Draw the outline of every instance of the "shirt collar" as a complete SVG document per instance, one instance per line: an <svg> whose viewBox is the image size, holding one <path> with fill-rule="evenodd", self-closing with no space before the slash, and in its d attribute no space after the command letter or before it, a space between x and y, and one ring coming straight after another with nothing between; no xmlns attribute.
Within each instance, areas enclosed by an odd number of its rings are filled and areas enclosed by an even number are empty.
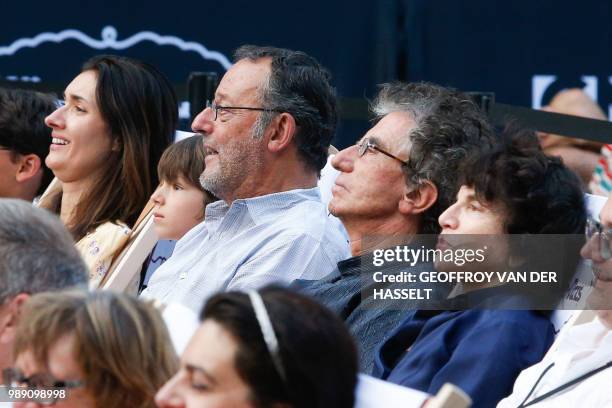
<svg viewBox="0 0 612 408"><path fill-rule="evenodd" d="M222 200L219 200L212 203L207 204L205 210L205 219L207 222L211 222L218 218L222 218L228 210L229 206Z"/></svg>
<svg viewBox="0 0 612 408"><path fill-rule="evenodd" d="M228 211L240 211L244 209L248 211L255 222L271 217L277 217L279 212L282 212L300 202L305 201L314 201L321 202L319 188L315 187L310 189L297 189L249 198L234 200L230 208L223 200L208 205L206 209L206 220L210 215L213 219L223 217Z"/></svg>
<svg viewBox="0 0 612 408"><path fill-rule="evenodd" d="M341 275L342 276L358 275L361 270L362 256L355 256L350 258L343 260L337 263L337 267Z"/></svg>

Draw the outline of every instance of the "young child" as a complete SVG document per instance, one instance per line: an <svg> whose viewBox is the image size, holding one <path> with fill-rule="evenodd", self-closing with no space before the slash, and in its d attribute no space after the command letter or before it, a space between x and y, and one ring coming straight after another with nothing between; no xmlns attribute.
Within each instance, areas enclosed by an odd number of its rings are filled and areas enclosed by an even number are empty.
<svg viewBox="0 0 612 408"><path fill-rule="evenodd" d="M207 204L217 200L213 195L203 189L199 182L199 177L205 168L203 140L202 136L196 135L187 138L173 144L165 150L158 164L158 173L160 184L150 198L156 205L154 212L155 229L160 239L165 240L178 240L192 228L204 220L204 209Z"/></svg>

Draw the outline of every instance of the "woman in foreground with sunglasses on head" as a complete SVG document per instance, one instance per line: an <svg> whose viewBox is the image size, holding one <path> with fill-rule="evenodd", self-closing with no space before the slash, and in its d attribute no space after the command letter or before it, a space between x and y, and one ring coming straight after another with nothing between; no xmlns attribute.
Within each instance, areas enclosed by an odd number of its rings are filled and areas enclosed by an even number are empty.
<svg viewBox="0 0 612 408"><path fill-rule="evenodd" d="M353 408L357 369L356 347L342 321L322 306L307 298L284 289L265 288L257 292L244 293L230 292L216 295L207 302L200 316L202 323L192 338L182 357L181 369L158 393L156 400L159 407L168 408L182 407L189 408Z"/></svg>
<svg viewBox="0 0 612 408"><path fill-rule="evenodd" d="M73 291L34 295L25 306L17 331L13 350L14 366L3 371L4 383L10 386L53 393L35 401L15 403L15 408L29 408L51 405L58 408L108 408L112 407L141 408L154 407L154 394L178 370L178 362L166 328L158 312L153 306L126 295L100 291L90 293Z"/></svg>

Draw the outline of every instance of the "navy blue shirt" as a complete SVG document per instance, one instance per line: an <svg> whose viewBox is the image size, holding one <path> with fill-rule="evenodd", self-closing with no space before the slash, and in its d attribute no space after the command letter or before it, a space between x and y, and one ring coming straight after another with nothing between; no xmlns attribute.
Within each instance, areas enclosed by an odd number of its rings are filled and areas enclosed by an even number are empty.
<svg viewBox="0 0 612 408"><path fill-rule="evenodd" d="M371 281L372 272L377 271L389 274L405 271L416 273L434 270L431 262L419 262L412 266L400 263L389 263L380 268L372 265L370 255L351 257L338 263L338 269L326 277L318 281L306 280L296 280L291 287L302 293L312 297L338 314L345 322L356 341L358 348L360 371L368 374L372 372L376 350L382 344L405 317L408 311L417 309L430 301L407 300L395 301L387 301L375 300L368 291ZM411 284L386 284L388 288L423 287L432 288L431 300L446 298L451 286L439 284L435 286L417 283ZM418 247L420 242L411 244Z"/></svg>
<svg viewBox="0 0 612 408"><path fill-rule="evenodd" d="M433 394L437 393L444 383L449 382L463 389L473 400L472 408L495 407L498 401L511 393L515 379L522 370L540 361L554 340L554 329L547 315L542 313L528 310L465 310L461 311L418 311L410 313L376 354L373 376Z"/></svg>

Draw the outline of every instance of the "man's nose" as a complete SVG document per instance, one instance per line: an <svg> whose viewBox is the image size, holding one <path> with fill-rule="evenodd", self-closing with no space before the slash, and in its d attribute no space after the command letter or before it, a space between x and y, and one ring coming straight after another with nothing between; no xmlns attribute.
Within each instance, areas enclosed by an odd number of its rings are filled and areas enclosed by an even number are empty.
<svg viewBox="0 0 612 408"><path fill-rule="evenodd" d="M351 146L340 151L333 157L331 163L334 168L339 171L344 172L351 172L354 167L354 161L358 158L357 151L357 146Z"/></svg>
<svg viewBox="0 0 612 408"><path fill-rule="evenodd" d="M204 134L211 134L214 127L214 114L213 110L209 107L207 107L198 114L194 119L191 127L194 132Z"/></svg>
<svg viewBox="0 0 612 408"><path fill-rule="evenodd" d="M581 249L580 253L583 258L592 260L596 263L601 263L606 260L601 255L601 249L602 241L600 233L594 233L584 245Z"/></svg>

